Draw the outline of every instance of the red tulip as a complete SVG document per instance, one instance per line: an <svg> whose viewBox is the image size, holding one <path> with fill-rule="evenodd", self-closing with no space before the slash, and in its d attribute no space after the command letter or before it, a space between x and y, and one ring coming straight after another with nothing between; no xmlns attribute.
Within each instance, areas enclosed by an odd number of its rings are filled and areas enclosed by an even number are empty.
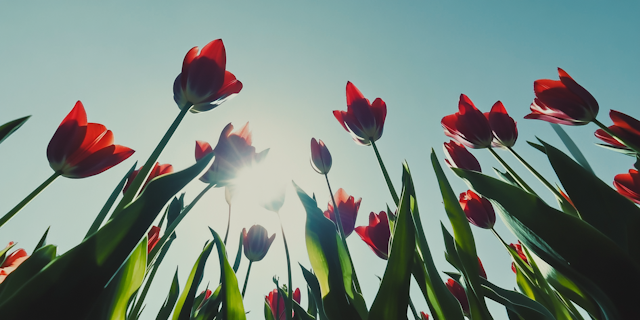
<svg viewBox="0 0 640 320"><path fill-rule="evenodd" d="M377 216L374 212L370 212L369 226L360 226L355 228L355 231L361 238L373 251L376 255L383 259L387 260L389 251L389 242L391 234L390 231L388 218L385 211L381 211Z"/></svg>
<svg viewBox="0 0 640 320"><path fill-rule="evenodd" d="M265 298L272 312L272 314L275 320L285 320L286 318L285 302L283 297L279 295L278 289L275 289L267 295ZM293 300L300 304L301 295L299 288L295 288L297 289L293 292Z"/></svg>
<svg viewBox="0 0 640 320"><path fill-rule="evenodd" d="M494 137L492 145L495 147L512 147L517 140L518 134L516 123L508 114L502 102L499 101L494 104L489 113L484 113L491 127Z"/></svg>
<svg viewBox="0 0 640 320"><path fill-rule="evenodd" d="M347 237L353 232L357 215L362 198L355 201L353 196L349 196L344 189L340 188L336 193L334 197L338 208L345 237ZM332 200L328 204L328 210L324 212L324 216L333 221L337 226Z"/></svg>
<svg viewBox="0 0 640 320"><path fill-rule="evenodd" d="M628 174L619 174L614 177L614 181L613 183L619 193L624 196L628 198L636 203L640 204L640 175L637 170L630 169Z"/></svg>
<svg viewBox="0 0 640 320"><path fill-rule="evenodd" d="M201 112L210 110L218 106L235 94L239 93L243 86L230 71L226 71L226 54L224 45L221 38L207 43L199 53L197 46L188 51L184 59L182 67L182 71L176 78L174 82L174 99L180 109L192 107L191 112Z"/></svg>
<svg viewBox="0 0 640 320"><path fill-rule="evenodd" d="M119 145L113 145L113 133L103 125L94 123L87 123L87 116L82 104L79 100L60 125L49 143L47 150L47 155L51 168L63 176L70 178L83 178L98 174L122 162L134 153L132 149Z"/></svg>
<svg viewBox="0 0 640 320"><path fill-rule="evenodd" d="M169 164L164 164L160 165L157 161L154 166L141 189L142 191L146 185L152 180L156 177L173 172L173 167ZM122 192L125 193L142 168L141 166L139 169L132 171L128 178L127 182Z"/></svg>
<svg viewBox="0 0 640 320"><path fill-rule="evenodd" d="M19 249L14 251L6 257L0 257L0 260L4 258L0 265L0 283L2 283L8 275L12 272L29 257L24 249ZM10 242L7 247L13 246L13 242Z"/></svg>
<svg viewBox="0 0 640 320"><path fill-rule="evenodd" d="M212 294L212 291L208 289L206 291L202 291L199 296L205 295L204 296L202 300L196 310L198 310L202 308L207 300L209 299Z"/></svg>
<svg viewBox="0 0 640 320"><path fill-rule="evenodd" d="M529 264L528 259L524 251L520 242L519 240L517 245L512 243L508 245L515 250L520 258L521 259L526 263ZM512 261L512 271L515 273L517 273L516 268L514 263Z"/></svg>
<svg viewBox="0 0 640 320"><path fill-rule="evenodd" d="M214 152L215 158L212 165L204 175L199 179L203 182L216 185L216 187L220 187L229 185L241 169L263 160L267 156L268 149L258 153L255 152L255 148L251 144L251 134L248 121L240 130L232 131L234 128L230 122L223 130L218 143L213 150L208 142L196 141L196 147L195 156L197 161L210 152Z"/></svg>
<svg viewBox="0 0 640 320"><path fill-rule="evenodd" d="M445 159L445 161L449 167L452 167L481 172L481 168L479 163L477 159L460 143L456 141L450 140L450 142L444 142L444 150L446 155L448 159Z"/></svg>
<svg viewBox="0 0 640 320"><path fill-rule="evenodd" d="M328 149L322 140L316 141L316 139L312 137L311 142L311 162L313 169L317 172L321 174L327 174L331 168L332 162L332 158L330 153Z"/></svg>
<svg viewBox="0 0 640 320"><path fill-rule="evenodd" d="M160 239L160 234L159 236L160 231L160 227L154 226L153 225L148 233L148 253L150 253L159 241Z"/></svg>
<svg viewBox="0 0 640 320"><path fill-rule="evenodd" d="M485 198L480 196L471 190L469 190L460 194L460 204L469 222L478 227L486 229L492 229L495 223L496 219L494 210L490 202Z"/></svg>
<svg viewBox="0 0 640 320"><path fill-rule="evenodd" d="M429 315L424 312L421 312L421 320L427 320L429 319Z"/></svg>
<svg viewBox="0 0 640 320"><path fill-rule="evenodd" d="M610 114L610 118L613 120L614 126L607 127L616 135L628 144L640 149L640 121L623 113L611 109ZM600 128L595 132L595 136L605 142L617 147L630 149Z"/></svg>
<svg viewBox="0 0 640 320"><path fill-rule="evenodd" d="M478 256L479 270L479 276L480 276L485 279L487 279L486 271L485 270L481 261L479 257Z"/></svg>
<svg viewBox="0 0 640 320"><path fill-rule="evenodd" d="M346 131L350 133L354 141L361 145L369 145L373 142L377 141L381 136L383 132L383 128L386 117L387 109L385 102L381 99L377 97L372 104L363 95L351 82L348 82L346 87L347 107L347 111L343 111L337 110L333 111L334 116L340 123Z"/></svg>
<svg viewBox="0 0 640 320"><path fill-rule="evenodd" d="M253 225L247 233L246 228L242 229L243 237L243 243L244 253L247 258L248 259L253 262L262 260L267 253L271 245L275 238L275 233L270 237L268 237L268 233L266 229L259 225Z"/></svg>
<svg viewBox="0 0 640 320"><path fill-rule="evenodd" d="M489 122L482 112L478 110L470 99L466 95L461 94L459 102L459 111L454 114L445 116L441 121L445 134L468 147L475 148L486 148L491 146L493 135Z"/></svg>
<svg viewBox="0 0 640 320"><path fill-rule="evenodd" d="M534 82L534 90L536 97L530 107L531 113L524 117L527 119L538 119L553 123L569 125L584 125L595 119L599 110L598 104L594 97L585 89L576 82L562 69L558 68L559 76L560 80L541 79Z"/></svg>
<svg viewBox="0 0 640 320"><path fill-rule="evenodd" d="M466 293L463 287L456 281L451 278L447 280L446 286L452 294L459 302L465 315L469 316L470 312L469 305L467 298Z"/></svg>

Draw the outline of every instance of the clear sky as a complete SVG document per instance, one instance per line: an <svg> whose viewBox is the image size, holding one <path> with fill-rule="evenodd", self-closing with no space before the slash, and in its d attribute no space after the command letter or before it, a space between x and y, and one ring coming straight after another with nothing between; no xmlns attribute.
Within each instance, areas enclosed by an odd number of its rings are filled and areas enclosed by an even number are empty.
<svg viewBox="0 0 640 320"><path fill-rule="evenodd" d="M380 96L388 105L387 123L378 145L396 187L400 188L401 161L407 160L414 176L425 230L439 270L453 271L444 259L439 221L450 228L429 160L431 147L443 160L442 143L447 140L438 121L444 116L456 112L459 94L465 93L485 112L499 99L519 124L520 139L515 148L549 178L555 180L547 160L524 142L539 137L560 147L560 142L546 122L523 119L533 98L532 81L543 78L557 79L556 67L562 67L595 96L602 108L598 119L609 125L608 108L640 117L636 96L640 71L640 4L629 2L573 1L216 1L60 1L0 2L0 119L2 123L27 115L34 116L14 135L0 145L0 212L7 212L52 173L46 158L46 147L55 130L77 100L84 102L89 121L102 123L114 132L116 142L137 150L126 162L100 175L80 180L59 179L0 230L0 244L15 240L30 253L47 226L52 226L48 240L64 252L79 243L114 186L136 160L143 163L179 111L172 98L172 85L187 50L222 37L227 49L227 68L245 84L241 94L210 112L188 115L158 161L182 169L193 163L195 139L216 143L222 129L229 121L238 127L249 121L257 151L270 147L270 169L284 181L293 180L310 194L315 193L322 210L330 198L323 179L309 166L309 141L312 136L323 140L332 152L334 164L330 176L333 189L344 188L349 194L363 198L357 225L367 225L369 211L382 211L391 200L371 148L356 145L333 117L332 110L346 110L345 85L350 80L371 100ZM225 232L227 207L222 189L211 190L176 230L178 237L162 266L149 296L143 319L154 318L168 291L177 264L182 286L205 241L211 238L206 226ZM275 275L287 281L282 239L279 232L268 256L253 267L245 303L249 319L262 319L263 297L274 288L271 278ZM615 174L626 172L633 164L632 159L594 146L596 125L564 128L582 149L601 178L609 183ZM291 245L295 287L306 287L296 262L310 267L304 244L304 211L290 185L282 213L284 228ZM479 254L491 281L509 290L516 286L508 256L491 233L474 227ZM372 303L384 265L354 233L348 241L368 305ZM239 230L260 222L273 234L279 227L276 216L246 201L233 209L229 250L234 256ZM550 204L554 201L539 183L506 153L501 153ZM219 281L218 263L212 254L201 286ZM473 150L486 172L499 165L485 150ZM188 201L205 187L197 180L184 189ZM419 310L427 310L426 303L414 283L411 294ZM490 303L495 319L507 319L503 307ZM499 220L496 228L509 242L515 239ZM466 191L466 185L449 174L456 193ZM242 283L247 264L246 259L237 274ZM303 289L303 306L308 297Z"/></svg>

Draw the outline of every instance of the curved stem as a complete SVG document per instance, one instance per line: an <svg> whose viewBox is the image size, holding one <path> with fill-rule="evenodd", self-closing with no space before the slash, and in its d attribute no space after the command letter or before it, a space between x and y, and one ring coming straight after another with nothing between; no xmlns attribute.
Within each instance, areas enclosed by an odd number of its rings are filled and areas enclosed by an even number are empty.
<svg viewBox="0 0 640 320"><path fill-rule="evenodd" d="M554 195L560 199L564 199L564 198L554 186L550 183L536 170L530 165L517 153L510 147L507 147L508 150L537 178L541 182L552 192L554 193Z"/></svg>
<svg viewBox="0 0 640 320"><path fill-rule="evenodd" d="M360 293L362 293L353 263L347 244L341 218L339 212L338 207L333 194L328 178L328 174L325 174L327 184L333 204L335 217L339 232L342 243L346 251L352 269L353 281L357 291Z"/></svg>
<svg viewBox="0 0 640 320"><path fill-rule="evenodd" d="M634 151L636 154L640 154L640 150L635 146L631 144L629 144L620 137L617 135L606 126L594 118L592 121L594 123L604 131L615 139Z"/></svg>
<svg viewBox="0 0 640 320"><path fill-rule="evenodd" d="M288 246L282 223L279 212L278 213L278 217L280 222L283 239L287 263L288 283L288 295L289 303L285 303L285 311L287 320L292 320L293 293L292 286L292 277L290 257Z"/></svg>
<svg viewBox="0 0 640 320"><path fill-rule="evenodd" d="M409 305L412 312L416 320L421 320L421 318L418 314L416 309L411 299L411 297L409 297Z"/></svg>
<svg viewBox="0 0 640 320"><path fill-rule="evenodd" d="M33 191L25 198L18 204L0 219L0 228L6 223L33 199L49 185L58 177L62 174L55 171L53 175L52 175Z"/></svg>
<svg viewBox="0 0 640 320"><path fill-rule="evenodd" d="M394 187L391 181L385 166L382 160L376 145L374 141L372 139L371 144L373 148L379 164L383 173L386 182L389 190L394 201L396 205L397 207L399 203L399 199Z"/></svg>
<svg viewBox="0 0 640 320"><path fill-rule="evenodd" d="M501 164L507 171L525 191L535 195L536 194L526 183L508 164L491 148L487 148L492 154Z"/></svg>
<svg viewBox="0 0 640 320"><path fill-rule="evenodd" d="M111 219L112 219L120 213L124 207L130 203L139 191L144 181L146 181L148 175L163 150L172 136L190 108L188 107L183 107L180 112L166 132L163 137L145 163L141 168L140 171L135 178L112 214Z"/></svg>
<svg viewBox="0 0 640 320"><path fill-rule="evenodd" d="M242 291L242 297L244 298L248 282L250 272L253 261L250 260L249 263L245 279Z"/></svg>
<svg viewBox="0 0 640 320"><path fill-rule="evenodd" d="M229 204L228 217L228 222L225 234L224 240L223 242L226 247L226 245L228 236L230 227L231 211L231 204Z"/></svg>

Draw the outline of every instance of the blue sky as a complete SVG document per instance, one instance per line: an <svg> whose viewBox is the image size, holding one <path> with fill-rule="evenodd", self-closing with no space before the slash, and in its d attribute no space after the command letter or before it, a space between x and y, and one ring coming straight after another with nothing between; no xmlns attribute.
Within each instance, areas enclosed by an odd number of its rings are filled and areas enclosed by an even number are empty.
<svg viewBox="0 0 640 320"><path fill-rule="evenodd" d="M524 143L539 137L560 147L560 143L546 122L523 119L533 98L532 81L543 78L557 79L556 67L562 67L595 96L602 108L598 120L610 125L607 110L614 109L640 118L635 93L640 84L639 3L580 1L475 1L282 1L215 1L5 2L0 5L0 123L31 114L27 124L0 146L2 157L0 212L6 212L51 174L46 158L46 147L56 128L78 99L84 103L90 122L102 123L115 132L115 142L137 150L130 160L98 176L79 180L59 179L0 231L0 243L16 241L30 253L45 229L51 225L50 240L64 252L79 242L114 186L135 160L144 161L179 111L172 99L172 85L187 50L222 37L227 49L227 68L245 84L241 94L207 114L189 114L159 160L180 169L193 163L195 139L215 143L223 127L230 122L239 127L249 120L257 150L271 148L269 161L283 181L293 180L309 193L315 193L323 210L330 199L322 178L309 167L309 140L313 137L324 140L335 159L330 177L334 191L341 187L354 196L363 198L357 225L366 225L369 211L380 211L392 202L371 148L356 145L333 117L331 110L346 110L345 85L350 80L371 100L380 97L388 104L387 124L378 145L397 189L400 185L401 161L407 160L414 176L425 230L438 266L444 271L453 270L444 260L439 220L448 225L428 156L432 147L443 160L441 118L456 111L459 94L466 93L483 112L499 99L518 123L521 137L515 148L548 178L554 177L544 156ZM153 318L165 297L177 264L182 284L205 241L210 238L206 225L224 233L227 210L223 190L212 190L177 229L178 237L157 276L143 318ZM281 239L279 233L268 256L253 267L245 303L251 319L262 319L262 298L273 288L272 275L287 279ZM594 146L596 125L567 128L604 182L632 167L632 159ZM508 289L515 286L508 256L489 232L474 228L478 249L490 280ZM354 233L348 240L369 306L373 299L384 265ZM294 261L310 266L304 249L304 212L290 185L282 214ZM276 216L247 201L233 210L231 235L258 222L274 233L279 229ZM546 200L553 201L540 184L506 153L501 153ZM500 166L485 150L473 150L485 169ZM210 260L203 286L218 279L217 264ZM197 180L184 189L191 200L205 186ZM411 294L419 309L427 311L426 304L416 287ZM304 288L305 282L294 265L294 286ZM456 192L466 191L465 184L449 175ZM491 305L496 319L507 319L501 306ZM500 221L496 229L509 241L514 239ZM237 276L243 282L247 264L245 260ZM232 241L228 250L233 253L238 245Z"/></svg>

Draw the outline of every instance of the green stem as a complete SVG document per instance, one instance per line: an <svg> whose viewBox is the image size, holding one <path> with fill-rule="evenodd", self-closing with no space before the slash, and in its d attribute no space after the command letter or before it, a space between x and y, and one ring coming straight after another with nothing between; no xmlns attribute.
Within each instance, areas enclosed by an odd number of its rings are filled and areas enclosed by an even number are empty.
<svg viewBox="0 0 640 320"><path fill-rule="evenodd" d="M635 146L626 142L622 138L617 135L606 126L594 118L592 121L604 131L611 136L629 148L633 150L636 154L640 154L640 150Z"/></svg>
<svg viewBox="0 0 640 320"><path fill-rule="evenodd" d="M249 263L245 279L242 291L242 297L244 298L248 282L250 272L253 261L250 260Z"/></svg>
<svg viewBox="0 0 640 320"><path fill-rule="evenodd" d="M153 267L150 273L146 273L148 276L146 281L145 286L138 297L135 305L131 312L128 314L135 319L137 319L137 316L140 312L143 306L144 301L149 290L152 282L156 274L160 264L165 256L169 248L171 240L162 250L159 255L156 263L154 263Z"/></svg>
<svg viewBox="0 0 640 320"><path fill-rule="evenodd" d="M376 145L374 141L372 140L371 139L371 144L373 148L379 164L383 173L386 182L389 190L394 201L396 205L397 207L399 203L399 199L394 187L389 176L385 166L382 160Z"/></svg>
<svg viewBox="0 0 640 320"><path fill-rule="evenodd" d="M409 297L409 305L412 312L416 320L421 320L421 318L417 312L417 311L411 299L411 297Z"/></svg>
<svg viewBox="0 0 640 320"><path fill-rule="evenodd" d="M564 198L554 186L550 183L536 170L530 165L517 153L510 147L507 147L508 150L537 178L541 182L552 192L553 192L555 196L562 200Z"/></svg>
<svg viewBox="0 0 640 320"><path fill-rule="evenodd" d="M224 240L223 242L226 247L226 245L227 241L230 227L231 211L231 204L229 204L228 215L228 222L225 234Z"/></svg>
<svg viewBox="0 0 640 320"><path fill-rule="evenodd" d="M334 197L328 178L328 174L325 174L327 184L333 204L336 221L339 230L340 238L346 251L350 264L352 268L353 281L357 291L360 293L362 293L356 273L355 268L347 245L346 238L337 204Z"/></svg>
<svg viewBox="0 0 640 320"><path fill-rule="evenodd" d="M536 194L516 172L491 148L487 148L492 154L501 164L523 189L528 192L535 195Z"/></svg>
<svg viewBox="0 0 640 320"><path fill-rule="evenodd" d="M6 223L25 206L41 192L57 178L62 174L55 171L53 175L52 175L33 191L10 211L1 218L0 219L0 228Z"/></svg>
<svg viewBox="0 0 640 320"><path fill-rule="evenodd" d="M159 156L183 119L190 108L188 107L183 107L163 137L145 163L141 168L140 171L135 178L112 214L111 219L118 215L126 205L128 205L138 193L144 181L146 180L149 173L155 164Z"/></svg>
<svg viewBox="0 0 640 320"><path fill-rule="evenodd" d="M292 320L293 293L292 286L292 275L290 257L288 246L281 219L278 212L278 217L280 222L286 256L287 263L288 281L288 295L289 303L285 303L285 311L287 320Z"/></svg>

